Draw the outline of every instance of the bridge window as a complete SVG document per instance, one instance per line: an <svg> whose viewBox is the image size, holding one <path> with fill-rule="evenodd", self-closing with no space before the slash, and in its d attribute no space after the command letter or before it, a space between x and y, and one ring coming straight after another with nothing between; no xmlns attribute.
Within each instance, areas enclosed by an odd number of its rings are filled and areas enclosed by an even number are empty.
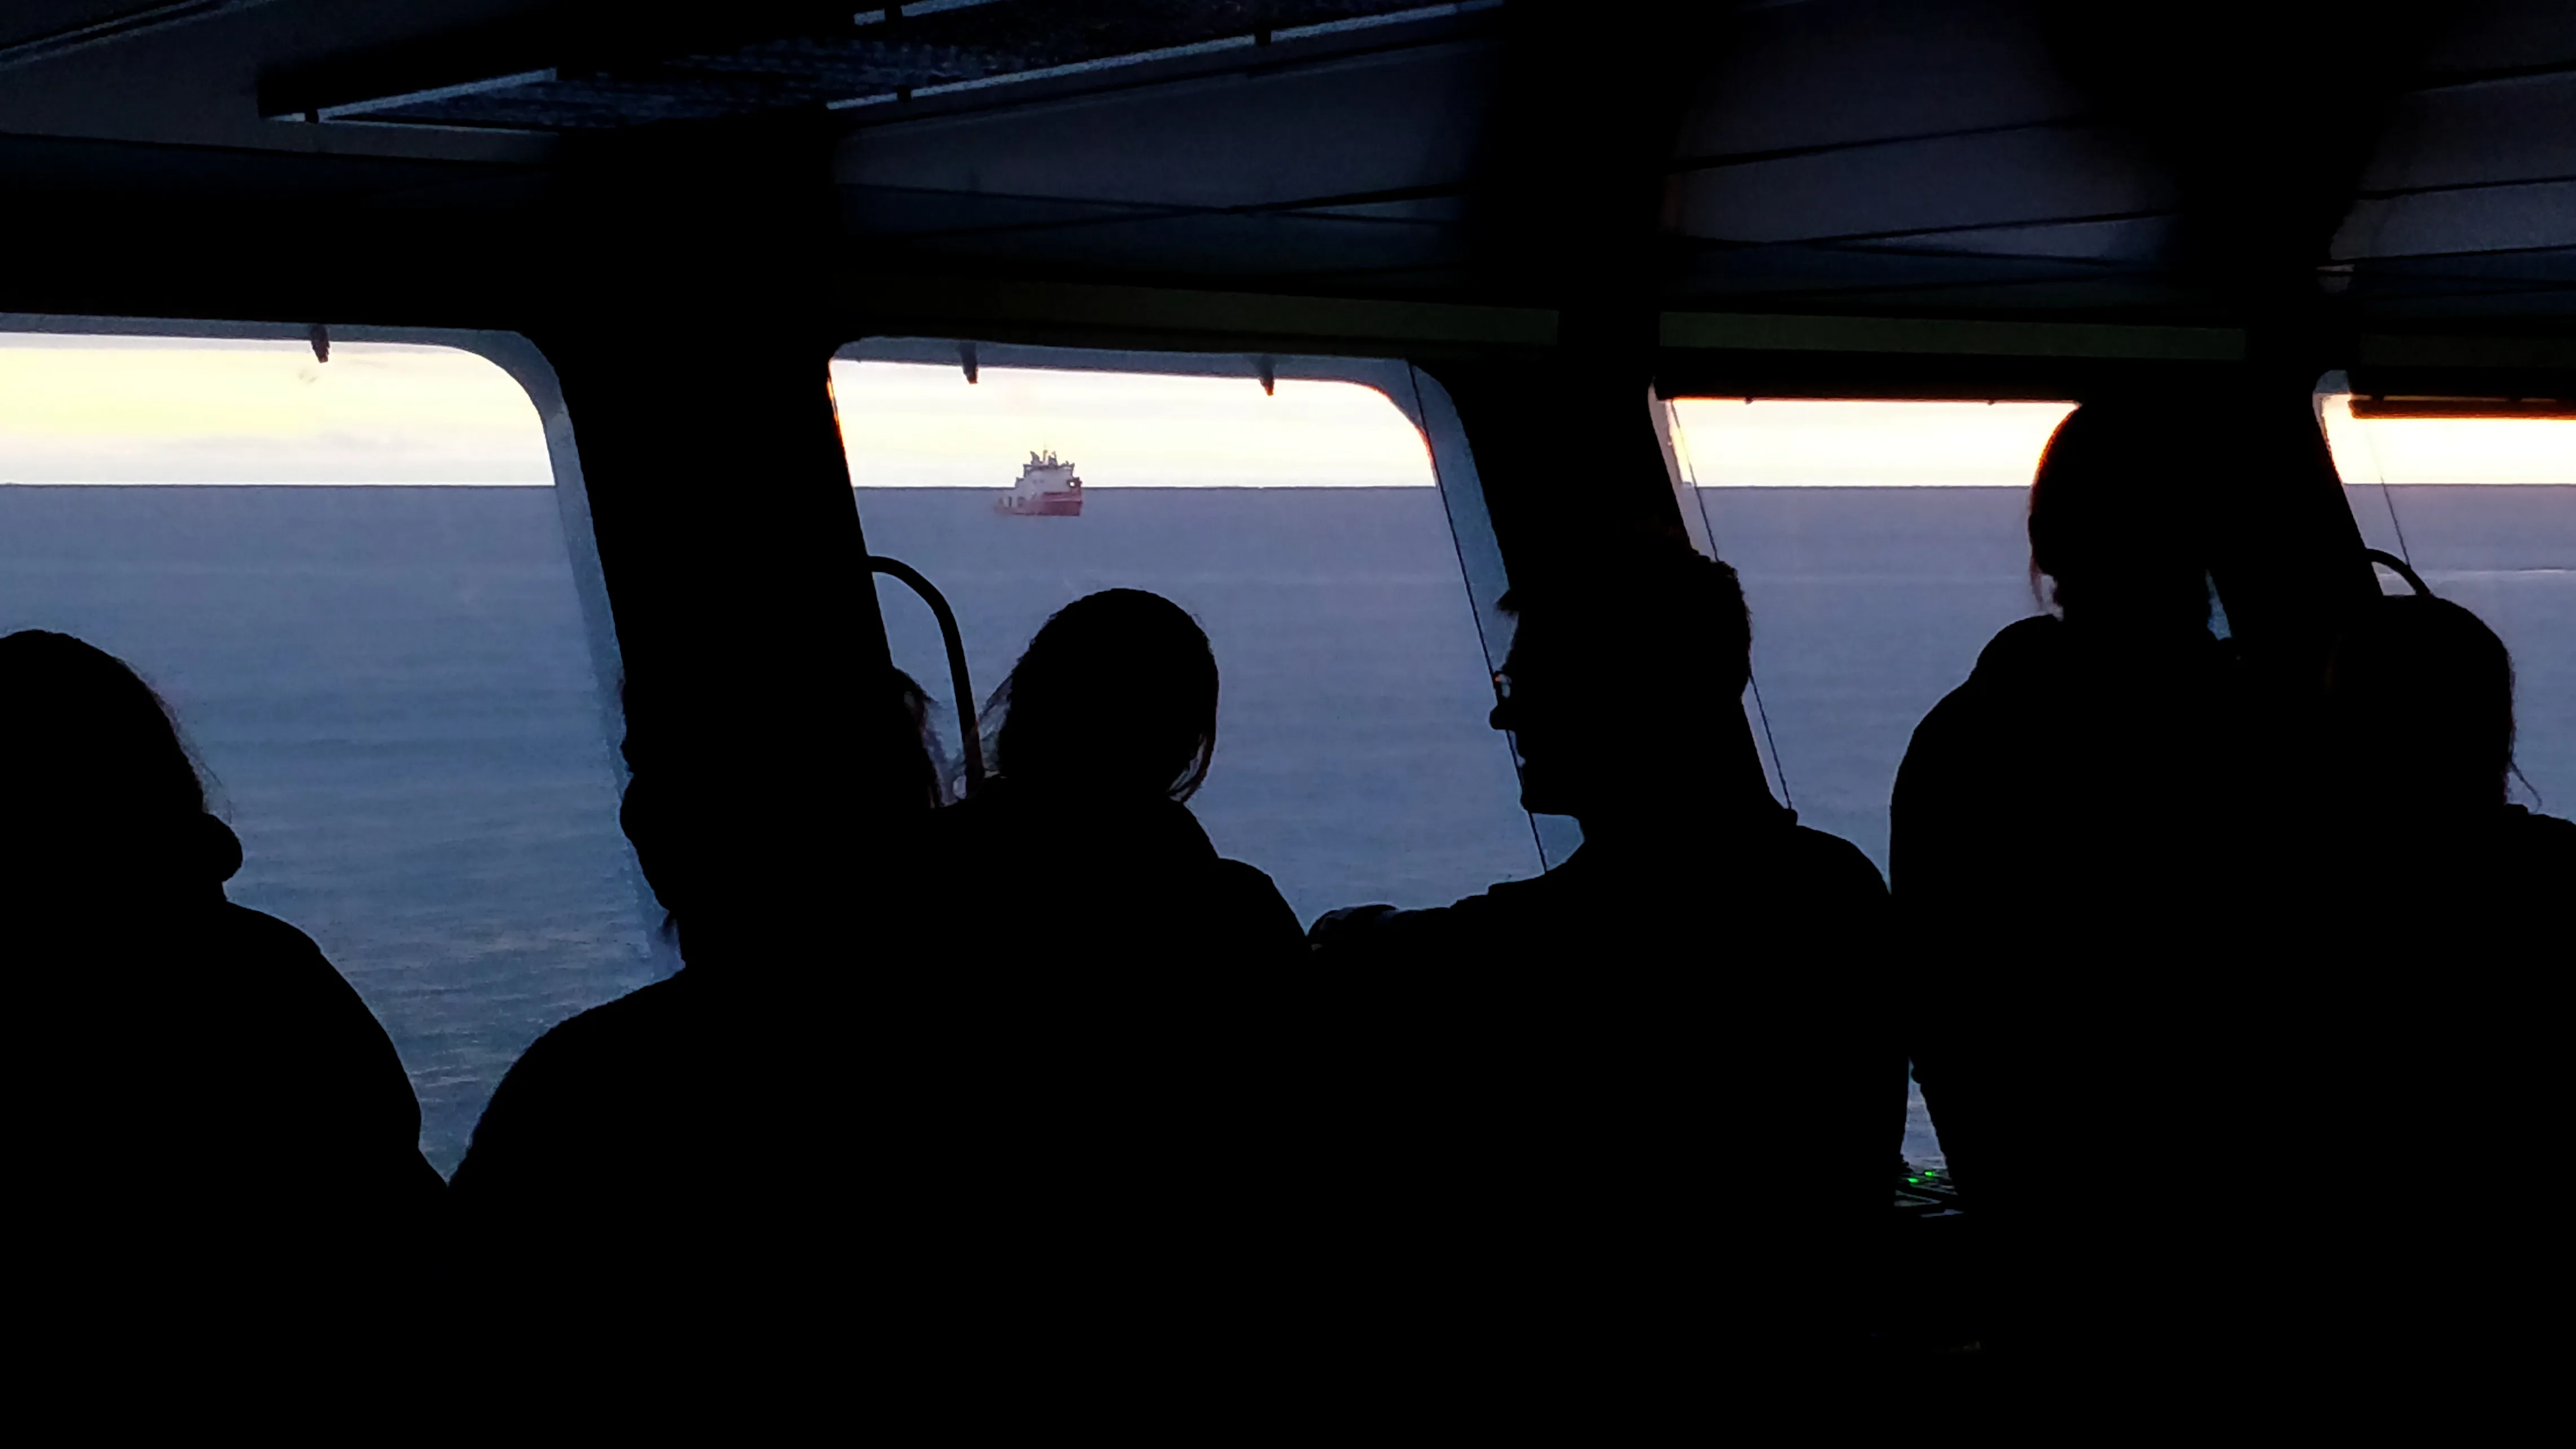
<svg viewBox="0 0 2576 1449"><path fill-rule="evenodd" d="M2362 400L2338 389L2320 396L2320 413L2355 518L2371 546L2408 561L2434 592L2474 611L2498 634L2514 657L2518 730L2513 800L2561 817L2576 811L2576 417L2494 415L2506 410L2459 402ZM2408 587L2384 572L2382 584L2393 592Z"/></svg>
<svg viewBox="0 0 2576 1449"><path fill-rule="evenodd" d="M1047 616L1077 597L1112 586L1151 589L1187 608L1209 633L1221 672L1219 743L1209 781L1191 805L1221 851L1269 871L1302 919L1355 903L1439 904L1539 869L1504 740L1485 727L1493 696L1456 544L1422 433L1375 387L1314 376L1274 376L1268 390L1247 358L1232 377L983 364L971 382L951 346L943 363L846 357L833 366L833 385L869 548L917 567L943 590L959 617L976 689L988 695ZM930 614L897 585L879 583L897 661L946 706L949 680ZM943 727L950 759L958 757L953 720Z"/></svg>
<svg viewBox="0 0 2576 1449"><path fill-rule="evenodd" d="M1767 749L1776 743L1778 777L1806 824L1852 840L1885 869L1889 790L1915 725L1969 670L1994 632L2039 610L2028 578L2027 491L2046 439L2073 405L2057 402L1860 401L1684 398L1670 403L1676 459L1712 551L1739 570L1753 614L1755 680Z"/></svg>
<svg viewBox="0 0 2576 1449"><path fill-rule="evenodd" d="M560 1019L652 980L657 959L616 817L616 783L591 648L542 425L528 393L493 361L450 347L338 341L323 362L309 341L0 334L0 632L39 627L75 634L126 660L168 699L207 770L218 810L243 838L246 864L226 889L233 901L280 916L313 937L387 1027L422 1100L426 1154L452 1170L491 1089L531 1039Z"/></svg>
<svg viewBox="0 0 2576 1449"><path fill-rule="evenodd" d="M2071 403L1684 398L1669 404L1675 459L1709 549L1738 569L1752 612L1756 732L1801 823L1850 839L1886 870L1890 789L1914 728L1942 697L1964 680L1996 631L2039 610L2028 575L2027 493L2040 453ZM1918 1093L1910 1100L1905 1153L1918 1166L1944 1161Z"/></svg>

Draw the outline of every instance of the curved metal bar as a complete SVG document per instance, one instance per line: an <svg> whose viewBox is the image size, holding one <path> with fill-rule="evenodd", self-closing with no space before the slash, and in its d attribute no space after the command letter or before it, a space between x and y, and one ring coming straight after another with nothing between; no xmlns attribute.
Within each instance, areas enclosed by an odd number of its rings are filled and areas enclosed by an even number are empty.
<svg viewBox="0 0 2576 1449"><path fill-rule="evenodd" d="M962 756L969 796L980 790L985 780L985 765L975 717L974 698L962 636L952 610L940 591L921 573L909 565L889 557L871 555L865 562L872 573L893 577L916 593L932 611L943 636L960 725Z"/></svg>
<svg viewBox="0 0 2576 1449"><path fill-rule="evenodd" d="M2416 596L2435 597L2433 592L2419 574L2405 560L2378 549L2365 549L2365 556L2371 563L2386 567L2399 575L2411 588Z"/></svg>

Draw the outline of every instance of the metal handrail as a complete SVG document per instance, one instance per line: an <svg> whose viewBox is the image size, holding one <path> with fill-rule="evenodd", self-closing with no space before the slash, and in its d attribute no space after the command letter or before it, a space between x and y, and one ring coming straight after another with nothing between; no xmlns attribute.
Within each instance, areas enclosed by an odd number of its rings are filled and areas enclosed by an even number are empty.
<svg viewBox="0 0 2576 1449"><path fill-rule="evenodd" d="M2419 574L2405 561L2398 557L2377 549L2365 549L2365 556L2369 562L2386 567L2399 575L2411 588L2417 596L2434 597L2433 592Z"/></svg>
<svg viewBox="0 0 2576 1449"><path fill-rule="evenodd" d="M906 585L929 606L942 632L959 721L962 756L969 796L980 790L985 780L985 765L975 717L974 697L962 637L952 609L938 589L919 570L891 557L871 555L866 561L871 573L891 576Z"/></svg>

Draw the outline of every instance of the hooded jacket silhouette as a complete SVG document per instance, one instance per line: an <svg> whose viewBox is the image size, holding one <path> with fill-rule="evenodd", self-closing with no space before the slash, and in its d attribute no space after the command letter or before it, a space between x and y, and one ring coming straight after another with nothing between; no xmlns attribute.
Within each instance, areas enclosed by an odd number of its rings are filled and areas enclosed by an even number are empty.
<svg viewBox="0 0 2576 1449"><path fill-rule="evenodd" d="M196 771L159 701L121 662L71 637L27 630L0 640L0 910L21 1038L9 1065L23 1112L11 1156L22 1208L49 1223L52 1243L95 1243L111 1255L89 1271L209 1270L257 1260L280 1279L328 1268L350 1244L418 1241L429 1231L444 1185L417 1149L421 1112L387 1033L313 942L287 923L226 901L223 884L241 865L240 843L207 809Z"/></svg>

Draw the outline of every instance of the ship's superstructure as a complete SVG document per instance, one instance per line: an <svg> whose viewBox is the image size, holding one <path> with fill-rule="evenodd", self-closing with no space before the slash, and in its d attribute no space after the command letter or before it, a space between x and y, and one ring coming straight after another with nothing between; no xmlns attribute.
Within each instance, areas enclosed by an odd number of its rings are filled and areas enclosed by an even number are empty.
<svg viewBox="0 0 2576 1449"><path fill-rule="evenodd" d="M1067 517L1080 516L1083 486L1072 462L1061 460L1050 450L1031 454L1012 490L996 501L996 510L1007 515Z"/></svg>

